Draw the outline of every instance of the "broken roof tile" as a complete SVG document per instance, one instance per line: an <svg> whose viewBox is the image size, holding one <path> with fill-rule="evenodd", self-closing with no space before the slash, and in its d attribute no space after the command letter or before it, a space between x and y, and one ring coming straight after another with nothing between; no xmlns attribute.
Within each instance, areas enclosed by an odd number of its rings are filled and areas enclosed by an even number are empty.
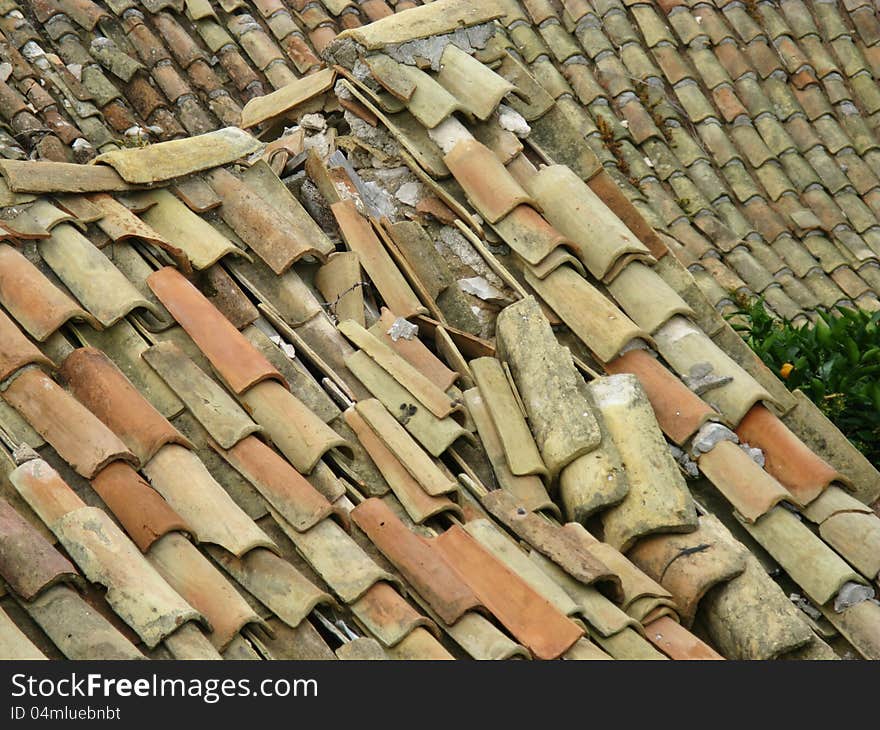
<svg viewBox="0 0 880 730"><path fill-rule="evenodd" d="M61 543L89 579L107 587L106 599L113 609L140 637L148 647L152 648L187 621L202 620L201 615L181 598L160 576L109 517L101 510L91 507L83 507L66 514L50 527Z"/></svg>
<svg viewBox="0 0 880 730"><path fill-rule="evenodd" d="M234 127L228 127L186 140L174 140L157 143L141 149L116 150L104 153L95 158L94 163L110 165L125 182L135 184L150 184L179 177L236 161L244 156L259 151L260 145L254 137Z"/></svg>
<svg viewBox="0 0 880 730"><path fill-rule="evenodd" d="M388 307L401 317L408 317L414 314L427 312L385 249L369 222L359 214L352 199L333 203L331 209L349 249L358 254L361 265L376 287Z"/></svg>
<svg viewBox="0 0 880 730"><path fill-rule="evenodd" d="M327 262L318 271L315 278L315 283L325 300L329 303L329 311L340 321L351 319L361 326L365 326L363 287L359 256L353 252L337 252L330 255Z"/></svg>

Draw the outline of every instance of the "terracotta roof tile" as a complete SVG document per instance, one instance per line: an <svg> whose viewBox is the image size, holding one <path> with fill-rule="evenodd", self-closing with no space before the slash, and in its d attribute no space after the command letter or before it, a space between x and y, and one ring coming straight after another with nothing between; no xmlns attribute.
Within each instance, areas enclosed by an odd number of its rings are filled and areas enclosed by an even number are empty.
<svg viewBox="0 0 880 730"><path fill-rule="evenodd" d="M158 540L150 550L148 558L151 563L174 590L205 617L211 629L208 639L219 651L228 647L239 631L249 624L261 625L262 621L258 615L209 559L178 533L172 533Z"/></svg>
<svg viewBox="0 0 880 730"><path fill-rule="evenodd" d="M612 373L631 373L637 377L649 400L659 423L664 432L676 443L683 444L708 420L720 417L713 409L688 389L653 357L643 350L636 349L628 352L606 365L606 369Z"/></svg>
<svg viewBox="0 0 880 730"><path fill-rule="evenodd" d="M50 369L54 369L54 364L31 342L24 335L15 324L4 312L0 312L0 340L3 344L2 356L0 354L0 379L6 379L22 368L28 365L42 365Z"/></svg>
<svg viewBox="0 0 880 730"><path fill-rule="evenodd" d="M432 546L463 578L482 602L536 657L545 659L556 658L571 646L582 634L582 630L557 610L528 584L487 551L461 527L455 526L435 539Z"/></svg>
<svg viewBox="0 0 880 730"><path fill-rule="evenodd" d="M123 462L114 462L105 467L91 479L91 485L123 526L128 534L142 552L147 553L156 541L170 532L190 532L188 525L131 466Z"/></svg>
<svg viewBox="0 0 880 730"><path fill-rule="evenodd" d="M283 624L294 628L311 626L304 618L318 605L334 604L329 594L319 589L292 565L266 549L256 548L239 557L221 549L211 547L208 552L229 574L277 616Z"/></svg>
<svg viewBox="0 0 880 730"><path fill-rule="evenodd" d="M240 393L257 383L273 378L284 384L283 377L268 361L253 348L235 327L224 318L203 296L198 290L173 268L165 268L151 275L148 280L151 289L196 343L234 391Z"/></svg>
<svg viewBox="0 0 880 730"><path fill-rule="evenodd" d="M668 617L662 617L645 626L647 637L655 646L666 654L672 659L683 660L719 660L724 659L715 650L689 633L683 631L681 625Z"/></svg>
<svg viewBox="0 0 880 730"><path fill-rule="evenodd" d="M513 496L503 490L494 490L484 498L483 503L492 514L519 537L562 567L568 574L585 584L606 582L620 594L619 578L592 553L585 542L577 538L581 533L557 527L535 514L524 510Z"/></svg>
<svg viewBox="0 0 880 730"><path fill-rule="evenodd" d="M0 522L3 528L0 532L0 573L5 581L18 596L28 601L32 600L51 586L61 583L81 584L81 578L72 564L60 553L29 523L5 500L0 500Z"/></svg>
<svg viewBox="0 0 880 730"><path fill-rule="evenodd" d="M119 436L137 457L141 465L146 464L165 444L174 443L190 447L189 441L172 426L140 393L104 353L93 348L78 348L66 358L60 371L60 376L75 397L115 433Z"/></svg>
<svg viewBox="0 0 880 730"><path fill-rule="evenodd" d="M93 608L79 593L65 586L56 586L46 591L25 607L28 615L42 629L64 657L70 659L89 659L144 660L144 656L134 645L132 641L101 613ZM71 625L80 626L80 631L70 632Z"/></svg>
<svg viewBox="0 0 880 730"><path fill-rule="evenodd" d="M20 467L14 479L38 513L10 494L25 517L51 525L104 503L163 576L216 630L204 634L189 620L150 656L228 658L335 656L313 628L312 609L333 604L323 582L347 605L332 608L372 658L506 658L534 653L570 658L832 658L774 580L709 513L697 518L658 429L689 455L726 501L710 500L710 513L734 512L777 558L801 593L821 601L854 575L837 556L874 578L874 517L829 482L844 474L861 500L877 499L877 472L802 394L791 394L723 321L743 297L761 294L771 315L805 321L841 301L875 309L880 290L876 119L876 29L867 2L762 4L661 2L465 3L254 1L77 2L32 3L23 18L3 4L0 84L10 128L0 138L0 202L9 244L0 249L0 305L9 313L10 376L0 417L4 433L39 450L78 490ZM138 657L137 636L89 583L84 599L65 585L50 585L0 627L0 653L35 654L15 624L45 632L38 650L54 658ZM513 416L524 410L518 442L533 444L549 475L514 473L494 387L482 392L477 357L510 374ZM478 612L480 600L435 548L458 530L503 582L490 586L492 621ZM877 657L872 602L826 614L841 634L833 647ZM786 436L763 444L764 470L713 419L747 427L761 403L783 415L747 437ZM138 453L152 488L124 460L133 458L99 421L36 367L63 361L74 391ZM659 583L577 523L555 525L563 511L639 559L661 552ZM362 496L385 495L352 509L387 526L345 533L345 514ZM523 584L552 608L543 627L522 612ZM813 527L784 517L778 501L804 502L819 494L804 510ZM261 604L257 617L209 562L213 561ZM141 558L129 548L111 576L121 586ZM592 584L590 566L620 579L605 598ZM263 616L277 633L273 640L239 632ZM260 140L217 126L238 124L260 124ZM436 539L444 514L470 521ZM696 616L704 643L680 625ZM39 407L33 390L51 400L52 420ZM696 381L704 362L721 382ZM404 574L399 593L385 557ZM550 306L520 300L533 288ZM114 384L110 406L93 395ZM107 40L87 45L83 32L100 32ZM403 316L419 331L399 338ZM133 605L114 603L138 627ZM442 596L423 570L444 578ZM636 510L639 497L650 498L656 510ZM436 59L406 55L424 45ZM503 535L502 525L527 543L519 546ZM88 576L111 575L94 560ZM589 627L587 641L565 614ZM104 364L81 368L86 352ZM470 235L449 234L459 218Z"/></svg>
<svg viewBox="0 0 880 730"><path fill-rule="evenodd" d="M428 494L422 486L409 472L406 467L384 443L375 430L352 408L345 412L345 420L357 436L362 446L381 473L411 519L418 525L443 512L450 512L454 514L461 514L461 509L446 496Z"/></svg>
<svg viewBox="0 0 880 730"><path fill-rule="evenodd" d="M168 444L161 449L142 470L153 487L190 526L197 541L220 546L236 557L241 557L255 548L275 549L274 543L247 515L212 476L196 454L177 444ZM179 481L179 473L185 473L189 476L185 485Z"/></svg>
<svg viewBox="0 0 880 730"><path fill-rule="evenodd" d="M643 571L670 591L675 599L683 625L688 626L693 622L699 602L712 587L729 581L745 571L745 548L734 549L726 540L717 540L714 518L705 516L700 518L697 529L685 535L666 535L644 538L629 552L629 556Z"/></svg>
<svg viewBox="0 0 880 730"><path fill-rule="evenodd" d="M33 368L22 371L10 384L3 394L4 399L18 411L83 477L90 478L112 461L121 460L136 464L136 458L115 435L90 412L40 370Z"/></svg>
<svg viewBox="0 0 880 730"><path fill-rule="evenodd" d="M221 455L255 487L280 515L299 531L307 530L332 512L331 504L280 456L255 436L247 436L229 450L220 450Z"/></svg>
<svg viewBox="0 0 880 730"><path fill-rule="evenodd" d="M736 430L741 440L764 451L767 469L790 492L797 503L803 505L810 504L831 482L844 479L830 465L808 449L786 425L764 406L758 404L751 409Z"/></svg>

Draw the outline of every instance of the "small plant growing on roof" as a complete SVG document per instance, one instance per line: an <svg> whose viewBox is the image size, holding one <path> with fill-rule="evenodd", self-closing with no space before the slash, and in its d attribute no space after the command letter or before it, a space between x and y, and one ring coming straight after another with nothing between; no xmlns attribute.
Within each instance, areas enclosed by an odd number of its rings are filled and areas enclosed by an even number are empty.
<svg viewBox="0 0 880 730"><path fill-rule="evenodd" d="M873 464L880 464L880 313L839 307L830 312L818 311L815 324L794 324L790 321L777 319L769 314L762 298L740 303L740 309L728 316L731 324L767 366L779 376L790 390L801 389Z"/></svg>

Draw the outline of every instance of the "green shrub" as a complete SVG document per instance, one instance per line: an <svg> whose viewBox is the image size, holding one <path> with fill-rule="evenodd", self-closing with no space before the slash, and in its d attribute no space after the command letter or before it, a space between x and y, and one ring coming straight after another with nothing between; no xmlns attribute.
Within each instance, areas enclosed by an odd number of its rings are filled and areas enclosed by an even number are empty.
<svg viewBox="0 0 880 730"><path fill-rule="evenodd" d="M819 312L819 318L814 325L796 325L770 317L761 300L754 300L732 315L731 324L757 354L783 381L791 391L799 387L874 464L880 463L880 313L840 308L830 313Z"/></svg>

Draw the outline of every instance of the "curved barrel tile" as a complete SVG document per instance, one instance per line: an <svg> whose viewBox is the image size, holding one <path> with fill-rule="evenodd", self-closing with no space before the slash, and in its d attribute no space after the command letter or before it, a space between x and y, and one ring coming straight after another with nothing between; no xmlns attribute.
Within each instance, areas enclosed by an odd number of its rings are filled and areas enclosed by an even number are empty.
<svg viewBox="0 0 880 730"><path fill-rule="evenodd" d="M240 394L252 386L265 380L274 379L286 385L282 376L212 304L188 281L175 268L167 267L152 274L147 281L150 288L204 354L234 392Z"/></svg>
<svg viewBox="0 0 880 730"><path fill-rule="evenodd" d="M80 348L73 351L64 361L60 373L75 397L82 403L122 440L138 458L140 465L144 465L167 443L176 443L192 449L190 442L163 416L142 395L104 353L94 348Z"/></svg>
<svg viewBox="0 0 880 730"><path fill-rule="evenodd" d="M675 375L668 370L650 352L640 349L633 349L606 364L606 371L610 374L630 373L637 377L651 404L658 422L665 434L673 441L680 446L684 445L699 429L706 421L713 419L720 419L720 415L698 396L686 387Z"/></svg>
<svg viewBox="0 0 880 730"><path fill-rule="evenodd" d="M229 449L247 436L260 431L261 427L250 419L241 406L214 380L193 362L175 343L169 341L156 344L143 352L141 356L147 363L183 402L196 419L221 448Z"/></svg>
<svg viewBox="0 0 880 730"><path fill-rule="evenodd" d="M14 247L0 243L0 303L16 320L28 334L38 341L43 342L69 320L87 321L97 327L101 326L95 318L59 289Z"/></svg>
<svg viewBox="0 0 880 730"><path fill-rule="evenodd" d="M276 452L255 436L248 436L228 450L215 449L229 464L252 484L275 510L296 530L305 531L333 512L333 507L307 480Z"/></svg>
<svg viewBox="0 0 880 730"><path fill-rule="evenodd" d="M28 365L40 365L50 370L54 369L54 363L47 357L24 335L10 318L0 309L0 381L5 380L22 368Z"/></svg>
<svg viewBox="0 0 880 730"><path fill-rule="evenodd" d="M202 616L176 593L105 513L97 508L83 507L67 514L50 526L60 542L90 581L106 586L106 599L113 609L138 635L148 647L152 648L188 621L203 621Z"/></svg>
<svg viewBox="0 0 880 730"><path fill-rule="evenodd" d="M83 477L91 478L106 465L118 459L137 465L138 459L115 434L111 431L90 411L43 372L36 369L27 369L15 378L2 394L5 400L16 409L41 436Z"/></svg>
<svg viewBox="0 0 880 730"><path fill-rule="evenodd" d="M581 379L575 368L569 351L560 345L538 303L531 297L506 308L499 314L496 327L499 357L507 362L529 418L529 424L551 480L555 480L561 470L578 457L595 449L601 441L601 433L591 407L580 390ZM540 351L541 357L533 356Z"/></svg>
<svg viewBox="0 0 880 730"><path fill-rule="evenodd" d="M53 229L50 237L39 243L39 252L43 259L84 307L105 327L110 327L124 317L135 310L144 309L161 319L162 313L152 302L145 298L105 254L80 233L76 227L70 224L62 224Z"/></svg>
<svg viewBox="0 0 880 730"><path fill-rule="evenodd" d="M207 620L211 628L208 638L218 651L224 650L244 627L250 624L263 624L260 618L230 583L198 549L178 532L166 535L155 542L147 554L148 561L168 583L178 593Z"/></svg>
<svg viewBox="0 0 880 730"><path fill-rule="evenodd" d="M90 481L91 485L142 552L147 553L156 540L171 532L178 532L192 533L192 529L174 510L129 464L122 462L114 462L103 469Z"/></svg>
<svg viewBox="0 0 880 730"><path fill-rule="evenodd" d="M354 409L348 409L345 414L345 420L355 433L364 449L376 465L409 516L417 524L421 524L430 518L444 512L448 512L461 517L462 513L461 508L445 496L432 496L426 492L382 441L381 439Z"/></svg>
<svg viewBox="0 0 880 730"><path fill-rule="evenodd" d="M370 539L439 617L448 625L454 624L468 612L480 608L481 604L477 597L448 564L444 562L423 538L408 529L382 500L373 497L358 505L351 513L352 520Z"/></svg>
<svg viewBox="0 0 880 730"><path fill-rule="evenodd" d="M538 203L519 184L490 149L475 139L463 139L457 143L443 159L446 164L474 207L487 222L495 224L520 205L526 204L538 209Z"/></svg>
<svg viewBox="0 0 880 730"><path fill-rule="evenodd" d="M48 540L29 523L4 499L0 499L0 575L13 591L24 600L31 600L49 587L59 583L80 583L83 582L74 566L50 544Z"/></svg>
<svg viewBox="0 0 880 730"><path fill-rule="evenodd" d="M626 553L639 537L658 532L692 532L697 526L696 509L691 495L662 435L646 396L635 376L617 375L598 379L589 384L588 388L604 420L609 436L617 448L630 486L629 491L621 503L601 514L606 541Z"/></svg>
<svg viewBox="0 0 880 730"><path fill-rule="evenodd" d="M266 381L257 384L239 396L252 418L263 428L265 433L301 474L310 474L324 455L333 449L350 453L350 446L347 440L335 432L290 391L274 381Z"/></svg>
<svg viewBox="0 0 880 730"><path fill-rule="evenodd" d="M194 453L176 444L168 444L161 449L142 470L152 485L191 528L199 542L220 545L236 556L241 556L256 547L276 548L273 542L241 508L237 505Z"/></svg>
<svg viewBox="0 0 880 730"><path fill-rule="evenodd" d="M778 480L787 489L798 504L804 506L812 502L834 481L846 483L845 479L830 465L813 452L777 417L769 409L758 403L749 410L736 429L740 440L764 451L766 470Z"/></svg>

